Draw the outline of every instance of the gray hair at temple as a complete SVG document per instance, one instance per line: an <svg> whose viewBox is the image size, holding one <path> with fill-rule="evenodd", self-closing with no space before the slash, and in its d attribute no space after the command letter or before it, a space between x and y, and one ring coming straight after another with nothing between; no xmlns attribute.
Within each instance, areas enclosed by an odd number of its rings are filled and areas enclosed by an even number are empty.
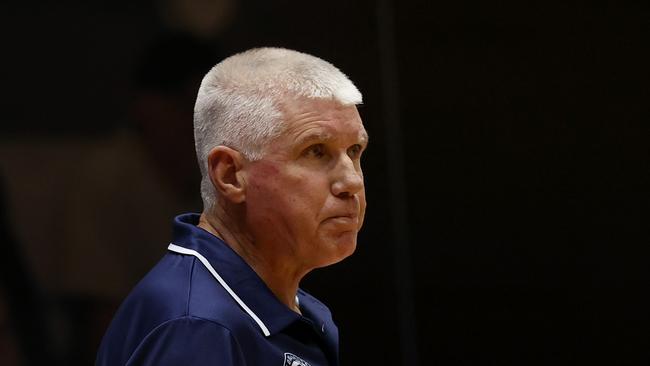
<svg viewBox="0 0 650 366"><path fill-rule="evenodd" d="M205 210L211 210L216 200L216 192L209 177L207 159L209 152L215 147L223 145L237 150L250 160L258 160L262 158L266 144L281 133L283 117L280 108L281 103L292 98L315 98L332 99L344 105L356 105L362 103L362 95L346 75L330 63L311 55L283 48L256 48L228 57L213 67L204 77L198 92L194 110L194 132L196 153L202 176L201 187L201 194Z"/></svg>

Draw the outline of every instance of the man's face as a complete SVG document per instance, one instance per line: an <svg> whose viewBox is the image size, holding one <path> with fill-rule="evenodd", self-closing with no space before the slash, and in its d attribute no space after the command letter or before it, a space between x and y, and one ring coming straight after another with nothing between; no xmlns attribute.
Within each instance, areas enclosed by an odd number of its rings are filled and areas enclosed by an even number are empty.
<svg viewBox="0 0 650 366"><path fill-rule="evenodd" d="M304 99L284 105L284 133L265 148L265 157L249 164L247 177L246 206L249 227L252 231L255 241L272 249L279 259L291 259L294 265L307 270L335 263L352 254L356 246L357 234L362 225L366 206L364 184L360 158L367 144L368 137L355 106L343 106L333 101Z"/></svg>

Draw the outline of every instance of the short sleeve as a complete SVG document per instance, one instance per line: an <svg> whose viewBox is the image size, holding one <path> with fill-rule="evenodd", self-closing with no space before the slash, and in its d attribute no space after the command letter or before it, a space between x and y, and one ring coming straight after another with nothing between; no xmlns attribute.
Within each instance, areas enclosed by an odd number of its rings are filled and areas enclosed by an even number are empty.
<svg viewBox="0 0 650 366"><path fill-rule="evenodd" d="M131 366L150 366L195 365L244 366L245 364L240 347L228 329L215 322L195 317L184 317L168 321L159 326L147 335L129 359L126 365Z"/></svg>

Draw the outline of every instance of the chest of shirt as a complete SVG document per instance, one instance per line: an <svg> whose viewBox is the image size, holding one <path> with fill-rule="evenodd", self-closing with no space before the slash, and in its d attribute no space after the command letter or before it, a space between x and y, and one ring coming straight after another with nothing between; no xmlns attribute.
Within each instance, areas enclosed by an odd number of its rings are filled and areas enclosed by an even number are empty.
<svg viewBox="0 0 650 366"><path fill-rule="evenodd" d="M280 332L267 337L258 335L251 336L251 334L239 336L233 333L241 348L247 365L264 365L313 366L338 365L338 357L335 340L336 334L327 334L324 329L318 327L307 319L303 318Z"/></svg>

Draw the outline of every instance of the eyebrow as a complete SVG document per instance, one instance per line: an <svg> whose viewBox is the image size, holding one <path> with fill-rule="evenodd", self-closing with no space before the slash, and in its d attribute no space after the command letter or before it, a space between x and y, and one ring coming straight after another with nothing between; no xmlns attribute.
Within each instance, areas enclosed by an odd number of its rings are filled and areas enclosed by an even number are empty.
<svg viewBox="0 0 650 366"><path fill-rule="evenodd" d="M307 134L303 137L298 138L296 141L296 145L303 145L307 144L311 142L320 141L327 141L333 139L333 138L332 134L325 132L313 132L308 134Z"/></svg>
<svg viewBox="0 0 650 366"><path fill-rule="evenodd" d="M328 141L333 139L335 137L331 133L325 132L315 132L307 134L303 137L301 137L296 140L296 144L301 146L307 144L311 142L322 141ZM366 131L362 130L359 134L359 139L362 144L367 145L369 141L369 137Z"/></svg>

